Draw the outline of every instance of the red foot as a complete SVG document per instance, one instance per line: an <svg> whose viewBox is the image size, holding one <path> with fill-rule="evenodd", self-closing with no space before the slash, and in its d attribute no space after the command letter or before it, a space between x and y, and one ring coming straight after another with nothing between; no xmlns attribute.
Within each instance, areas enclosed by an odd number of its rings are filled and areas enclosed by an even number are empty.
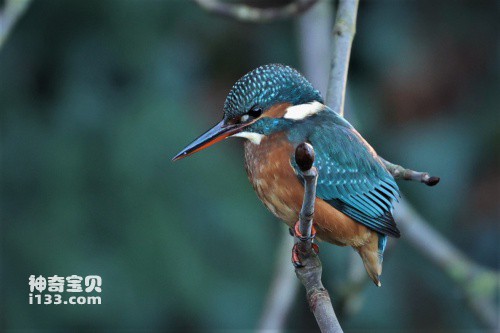
<svg viewBox="0 0 500 333"><path fill-rule="evenodd" d="M294 245L292 249L292 264L293 264L295 268L299 268L304 267L300 259L300 253L298 248L298 244L294 244Z"/></svg>
<svg viewBox="0 0 500 333"><path fill-rule="evenodd" d="M314 223L311 229L311 235L308 237L304 237L300 232L299 227L299 223L298 221L295 225L293 231L290 227L290 234L293 236L297 237L301 241L305 241L309 240L313 241L316 234L316 230L314 226ZM294 266L294 267L299 268L304 267L304 266L301 261L300 256L300 252L298 247L298 243L295 243L292 249L292 262ZM319 248L317 244L313 243L311 243L312 250L317 254L319 253Z"/></svg>
<svg viewBox="0 0 500 333"><path fill-rule="evenodd" d="M308 237L306 237L301 234L299 224L300 226L300 221L297 221L294 227L294 232L293 236L295 236L301 240L302 241L306 241L310 239L314 239L316 235L316 231L314 223L313 224L311 228L311 235Z"/></svg>

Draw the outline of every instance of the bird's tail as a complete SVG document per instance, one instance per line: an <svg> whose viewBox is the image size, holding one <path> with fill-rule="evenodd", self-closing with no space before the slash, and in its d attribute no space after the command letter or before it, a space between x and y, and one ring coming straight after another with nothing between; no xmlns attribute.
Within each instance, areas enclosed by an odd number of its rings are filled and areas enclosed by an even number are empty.
<svg viewBox="0 0 500 333"><path fill-rule="evenodd" d="M382 269L383 255L386 245L387 241L387 236L382 234L377 233L373 233L369 241L364 245L359 247L355 247L355 249L360 255L363 261L366 270L368 274L375 284L379 287L381 286L380 277L382 273Z"/></svg>

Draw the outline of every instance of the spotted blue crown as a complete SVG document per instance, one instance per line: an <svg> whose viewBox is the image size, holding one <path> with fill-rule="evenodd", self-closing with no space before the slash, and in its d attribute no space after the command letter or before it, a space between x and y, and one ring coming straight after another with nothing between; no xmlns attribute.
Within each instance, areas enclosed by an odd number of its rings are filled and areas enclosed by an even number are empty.
<svg viewBox="0 0 500 333"><path fill-rule="evenodd" d="M259 67L245 75L236 82L228 95L224 104L224 113L226 118L230 119L246 112L257 105L265 110L273 105L280 103L289 103L296 105L316 101L323 102L320 92L313 87L298 71L290 67L279 64L270 64Z"/></svg>

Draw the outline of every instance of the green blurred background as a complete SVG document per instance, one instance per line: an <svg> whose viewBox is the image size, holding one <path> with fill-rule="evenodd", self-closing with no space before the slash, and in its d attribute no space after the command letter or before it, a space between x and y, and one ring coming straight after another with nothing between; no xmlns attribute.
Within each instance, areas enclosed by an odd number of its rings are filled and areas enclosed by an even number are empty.
<svg viewBox="0 0 500 333"><path fill-rule="evenodd" d="M220 119L222 104L233 83L246 72L264 63L279 62L302 69L298 19L263 25L241 23L209 14L191 2L167 0L94 0L90 1L34 0L0 52L1 178L1 271L0 332L14 329L107 332L111 330L179 331L188 332L256 329L273 275L279 243L287 230L259 202L246 178L240 139L229 140L181 162L171 163L172 156L203 131ZM361 3L350 71L347 116L381 155L394 162L443 177L438 187L399 182L403 192L432 225L478 263L499 270L499 213L500 163L498 1L373 1ZM403 236L386 258L382 289L366 285L357 313L339 317L346 332L399 331L480 332L482 326L467 308L462 292L446 275L408 244ZM28 305L29 275L100 275L103 279L102 305L67 306ZM323 244L324 282L330 291L345 287L347 261L352 250ZM289 330L317 330L301 289L286 325Z"/></svg>

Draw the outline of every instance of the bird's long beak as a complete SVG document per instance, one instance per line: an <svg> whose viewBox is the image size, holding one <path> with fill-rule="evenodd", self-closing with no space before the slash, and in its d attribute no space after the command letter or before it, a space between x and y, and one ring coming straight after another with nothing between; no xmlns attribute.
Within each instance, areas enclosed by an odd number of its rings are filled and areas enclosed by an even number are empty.
<svg viewBox="0 0 500 333"><path fill-rule="evenodd" d="M199 137L186 147L180 152L171 160L175 161L181 159L195 153L212 145L232 135L242 131L248 124L224 124L224 120L223 120L217 124Z"/></svg>

